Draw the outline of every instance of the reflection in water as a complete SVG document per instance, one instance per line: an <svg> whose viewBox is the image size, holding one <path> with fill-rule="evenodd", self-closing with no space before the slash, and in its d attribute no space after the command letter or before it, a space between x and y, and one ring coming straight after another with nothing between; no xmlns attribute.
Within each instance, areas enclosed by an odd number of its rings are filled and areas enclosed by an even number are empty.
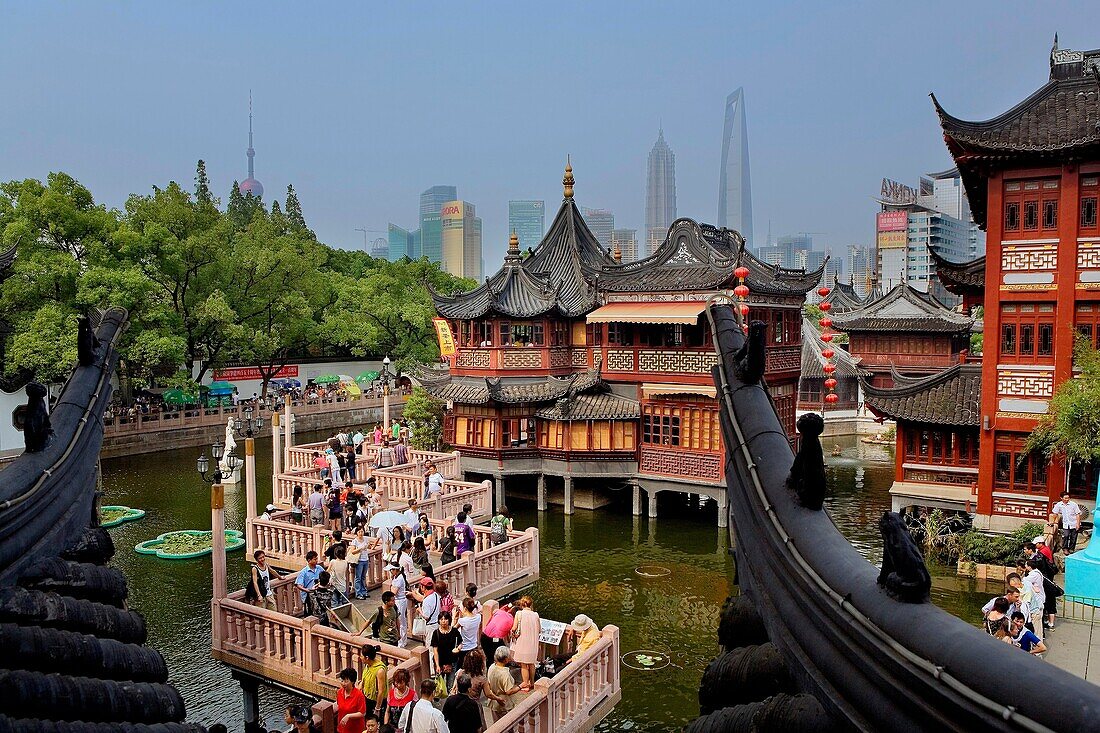
<svg viewBox="0 0 1100 733"><path fill-rule="evenodd" d="M732 565L725 531L716 529L716 504L662 492L659 520L631 516L630 497L618 492L611 507L564 516L559 509L539 514L533 504L513 506L517 527L539 527L541 578L529 591L541 616L567 623L583 612L602 625L613 623L620 627L622 653L643 649L669 654L671 665L656 672L623 668L623 701L598 730L666 731L679 728L696 715L698 683L705 666L718 654L716 631L719 608L732 589ZM111 529L118 551L114 561L130 578L131 606L145 614L150 630L149 644L163 653L188 706L188 720L200 723L241 722L240 691L226 668L210 659L210 559L171 562L134 553L132 546L168 530L210 528L208 489L195 472L196 448L104 461L105 502L146 509L146 518ZM842 442L845 455L829 461L830 495L827 506L839 529L873 562L881 556L876 520L888 506L893 464L881 449L878 462L867 462L858 444ZM973 583L936 574L935 601L971 620L986 596L973 593ZM270 500L270 441L257 441L260 508ZM241 487L226 490L227 528L243 530L245 501ZM278 716L280 706L292 699L287 693L265 688L261 693L262 717ZM235 552L229 558L229 589L242 588L248 575L244 552ZM658 565L672 571L667 577L648 578L635 572L642 565Z"/></svg>

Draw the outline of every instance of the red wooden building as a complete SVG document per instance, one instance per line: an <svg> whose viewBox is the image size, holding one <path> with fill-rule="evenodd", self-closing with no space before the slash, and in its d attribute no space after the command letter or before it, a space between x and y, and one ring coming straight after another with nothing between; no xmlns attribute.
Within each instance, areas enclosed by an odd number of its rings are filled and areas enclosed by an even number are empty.
<svg viewBox="0 0 1100 733"><path fill-rule="evenodd" d="M493 477L499 487L510 477L535 477L541 507L560 478L566 510L601 502L597 488L634 486L636 511L640 512L641 490L650 494L650 514L656 513L655 493L665 489L712 495L725 507L724 455L711 370L717 360L705 312L707 299L739 284L733 272L742 265L748 269L750 319L765 320L771 328L766 377L786 427L793 436L801 351L801 309L806 293L820 281L822 271L786 270L763 263L747 252L740 234L682 218L672 224L663 243L649 258L622 264L620 254L603 251L574 203L572 168L567 168L563 203L543 239L525 257L514 234L502 268L474 291L433 295L438 314L449 321L458 349L447 370L421 374L421 382L446 403L445 440L463 453L467 471Z"/></svg>
<svg viewBox="0 0 1100 733"><path fill-rule="evenodd" d="M1026 440L1046 411L1055 388L1072 375L1075 334L1085 335L1097 347L1100 330L1100 224L1097 213L1100 190L1100 90L1095 73L1100 67L1100 51L1080 52L1056 48L1051 52L1049 80L1031 96L1001 115L984 122L965 121L948 114L933 96L947 145L959 168L975 218L987 233L987 256L965 264L936 259L945 286L971 303L984 305L984 338L978 415L967 414L966 431L977 429L980 445L975 482L977 525L1004 530L1025 520L1044 520L1057 496L1067 484L1079 502L1095 504L1097 465L1073 465L1068 478L1065 464L1023 451ZM869 406L899 420L899 455L904 451L903 436L923 428L927 416L907 415L896 406L906 393L932 392L940 376L868 397ZM953 475L973 465L972 452L941 452L943 469ZM899 457L898 483L911 478Z"/></svg>

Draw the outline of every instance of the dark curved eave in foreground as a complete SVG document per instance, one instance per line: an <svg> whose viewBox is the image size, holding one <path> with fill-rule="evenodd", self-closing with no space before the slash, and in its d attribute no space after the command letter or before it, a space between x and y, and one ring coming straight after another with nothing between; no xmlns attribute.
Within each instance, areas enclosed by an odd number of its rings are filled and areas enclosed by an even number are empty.
<svg viewBox="0 0 1100 733"><path fill-rule="evenodd" d="M935 247L928 247L929 252L935 263L938 276L946 289L950 292L962 296L968 295L977 296L984 294L986 257L982 256L966 262L954 262L943 257Z"/></svg>
<svg viewBox="0 0 1100 733"><path fill-rule="evenodd" d="M814 695L839 720L857 731L1024 731L1015 716L1023 716L1038 724L1037 730L1100 731L1100 691L1096 686L1011 647L930 604L904 604L891 599L877 584L877 571L839 532L827 513L799 507L786 483L794 457L785 432L764 385L745 385L734 376L733 357L745 338L730 307L712 308L720 364L715 369L725 446L746 446L728 451L726 475L731 516L738 542L737 571L741 589L755 604L771 639L789 661L801 690ZM1022 694L1016 680L1042 680L1042 694Z"/></svg>
<svg viewBox="0 0 1100 733"><path fill-rule="evenodd" d="M976 427L980 424L981 378L981 366L978 362L954 365L938 373L917 379L904 377L891 388L877 387L862 381L865 403L876 415L900 421L963 427Z"/></svg>

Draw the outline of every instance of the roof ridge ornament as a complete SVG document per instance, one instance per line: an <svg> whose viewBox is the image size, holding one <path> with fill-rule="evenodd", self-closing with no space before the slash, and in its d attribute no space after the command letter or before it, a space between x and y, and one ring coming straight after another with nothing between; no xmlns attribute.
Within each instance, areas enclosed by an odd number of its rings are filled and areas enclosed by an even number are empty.
<svg viewBox="0 0 1100 733"><path fill-rule="evenodd" d="M513 229L509 239L509 244L505 260L506 265L509 264L519 264L522 260L522 256L519 245L518 233Z"/></svg>
<svg viewBox="0 0 1100 733"><path fill-rule="evenodd" d="M572 170L570 157L567 153L567 164L565 170L565 174L563 178L564 198L568 199L572 199L574 195L573 189L575 184L575 181Z"/></svg>

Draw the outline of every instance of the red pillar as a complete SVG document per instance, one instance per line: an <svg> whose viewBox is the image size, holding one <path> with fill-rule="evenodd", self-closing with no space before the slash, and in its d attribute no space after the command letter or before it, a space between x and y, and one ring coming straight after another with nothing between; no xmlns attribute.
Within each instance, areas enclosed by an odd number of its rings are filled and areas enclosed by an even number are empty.
<svg viewBox="0 0 1100 733"><path fill-rule="evenodd" d="M1057 283L1055 313L1054 371L1053 380L1054 389L1072 377L1072 369L1075 334L1074 318L1076 303L1076 273L1079 188L1078 165L1070 163L1063 166L1059 191L1059 206ZM1048 499L1052 502L1056 500L1065 484L1067 466L1062 462L1052 463L1048 472Z"/></svg>
<svg viewBox="0 0 1100 733"><path fill-rule="evenodd" d="M994 481L994 449L996 432L997 392L997 364L999 357L1001 258L1003 228L1003 187L1002 174L997 172L990 175L988 182L986 264L985 278L982 377L978 489L978 514L989 516L992 512L992 496Z"/></svg>

